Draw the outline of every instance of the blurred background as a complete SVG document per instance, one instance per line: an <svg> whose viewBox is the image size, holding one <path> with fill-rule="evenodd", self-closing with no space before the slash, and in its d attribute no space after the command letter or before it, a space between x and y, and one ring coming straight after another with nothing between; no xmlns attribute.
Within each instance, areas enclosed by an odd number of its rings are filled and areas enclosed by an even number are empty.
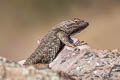
<svg viewBox="0 0 120 80"><path fill-rule="evenodd" d="M12 60L18 61L24 59L25 59L34 51L37 46L37 40L43 37L48 31L52 27L60 22L64 20L70 19L75 17L83 19L89 22L90 24L88 28L81 32L81 33L74 36L72 37L80 38L78 39L83 40L89 44L92 48L101 49L112 49L119 48L120 46L120 36L119 38L120 30L120 1L118 0L0 0L0 56L2 56Z"/></svg>

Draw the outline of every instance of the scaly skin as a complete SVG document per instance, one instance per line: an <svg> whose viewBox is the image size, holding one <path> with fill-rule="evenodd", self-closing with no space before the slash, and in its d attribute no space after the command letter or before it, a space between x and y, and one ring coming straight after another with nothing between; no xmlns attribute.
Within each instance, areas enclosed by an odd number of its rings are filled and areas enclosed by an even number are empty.
<svg viewBox="0 0 120 80"><path fill-rule="evenodd" d="M89 23L77 18L72 18L74 19L67 20L60 23L53 27L40 41L40 45L38 45L38 47L36 49L29 58L27 58L26 62L23 64L28 65L40 63L43 64L48 64L55 59L58 54L65 45L67 46L74 47L75 47L75 43L74 45L73 41L70 36L79 32L86 28L89 24L87 24Z"/></svg>

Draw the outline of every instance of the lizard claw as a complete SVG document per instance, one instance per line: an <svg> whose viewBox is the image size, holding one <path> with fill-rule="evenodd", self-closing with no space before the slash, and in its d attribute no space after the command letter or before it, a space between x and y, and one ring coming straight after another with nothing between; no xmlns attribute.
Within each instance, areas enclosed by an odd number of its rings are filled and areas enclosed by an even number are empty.
<svg viewBox="0 0 120 80"><path fill-rule="evenodd" d="M87 43L86 42L77 40L74 45L77 46L86 45Z"/></svg>
<svg viewBox="0 0 120 80"><path fill-rule="evenodd" d="M87 45L87 43L83 41L81 41L81 45Z"/></svg>
<svg viewBox="0 0 120 80"><path fill-rule="evenodd" d="M76 52L80 51L80 49L76 47L74 49L75 53Z"/></svg>
<svg viewBox="0 0 120 80"><path fill-rule="evenodd" d="M78 40L74 43L75 47L77 46L80 46L81 44L80 40Z"/></svg>

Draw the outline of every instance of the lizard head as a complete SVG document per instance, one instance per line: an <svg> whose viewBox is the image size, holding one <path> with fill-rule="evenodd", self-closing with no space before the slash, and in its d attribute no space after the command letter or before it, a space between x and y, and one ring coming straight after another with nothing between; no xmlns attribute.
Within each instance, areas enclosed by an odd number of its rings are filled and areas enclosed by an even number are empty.
<svg viewBox="0 0 120 80"><path fill-rule="evenodd" d="M66 32L68 35L74 35L74 34L79 32L86 28L89 24L90 23L86 22L85 21L78 18L72 18L74 19L67 20L62 22L56 26L58 28L62 31Z"/></svg>
<svg viewBox="0 0 120 80"><path fill-rule="evenodd" d="M73 35L81 31L86 28L89 24L90 23L86 22L85 21L78 18L74 18L72 19L67 21L65 25L66 25L65 32L68 33L70 34L68 35Z"/></svg>

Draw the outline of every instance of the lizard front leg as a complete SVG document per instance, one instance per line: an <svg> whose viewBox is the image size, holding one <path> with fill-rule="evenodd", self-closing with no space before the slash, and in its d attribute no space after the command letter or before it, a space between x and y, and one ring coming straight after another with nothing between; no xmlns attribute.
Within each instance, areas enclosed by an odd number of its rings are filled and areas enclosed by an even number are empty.
<svg viewBox="0 0 120 80"><path fill-rule="evenodd" d="M57 37L61 40L61 42L65 44L66 46L73 47L73 48L77 46L75 44L69 35L63 31L61 31L57 33Z"/></svg>

